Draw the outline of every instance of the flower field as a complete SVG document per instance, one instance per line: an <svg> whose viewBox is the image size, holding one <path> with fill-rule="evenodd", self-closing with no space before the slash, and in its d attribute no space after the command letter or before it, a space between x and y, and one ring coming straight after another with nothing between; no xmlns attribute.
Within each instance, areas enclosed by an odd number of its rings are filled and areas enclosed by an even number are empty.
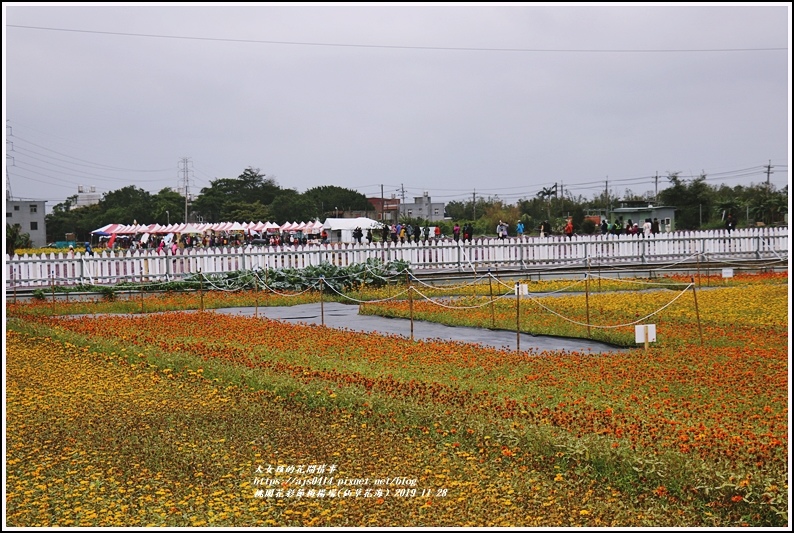
<svg viewBox="0 0 794 533"><path fill-rule="evenodd" d="M459 343L423 341L205 312L148 313L157 307L147 299L144 313L124 315L49 316L86 303L7 304L6 351L6 520L8 526L543 526L687 526L782 526L788 524L788 278L766 275L698 291L696 309L692 291L618 291L522 299L521 331L561 335L590 336L633 346L635 328L610 328L651 315L659 337L647 353L642 346L608 354L506 351ZM446 308L427 301L392 301L362 305L363 312L488 327L516 329L515 298L473 308L485 298L480 290L448 299ZM206 309L222 306L207 294Z"/></svg>

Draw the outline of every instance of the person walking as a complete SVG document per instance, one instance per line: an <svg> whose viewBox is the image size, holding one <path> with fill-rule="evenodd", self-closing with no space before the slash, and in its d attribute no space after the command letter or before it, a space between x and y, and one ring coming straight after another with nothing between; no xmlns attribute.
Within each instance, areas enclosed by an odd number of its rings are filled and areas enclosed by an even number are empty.
<svg viewBox="0 0 794 533"><path fill-rule="evenodd" d="M643 236L647 238L651 235L652 229L652 223L650 218L646 218L643 224Z"/></svg>
<svg viewBox="0 0 794 533"><path fill-rule="evenodd" d="M734 219L732 214L729 213L726 218L725 225L726 229L729 234L735 229L736 225L735 219Z"/></svg>
<svg viewBox="0 0 794 533"><path fill-rule="evenodd" d="M568 219L567 223L564 229L564 232L566 236L570 239L572 239L573 234L574 230L572 219Z"/></svg>

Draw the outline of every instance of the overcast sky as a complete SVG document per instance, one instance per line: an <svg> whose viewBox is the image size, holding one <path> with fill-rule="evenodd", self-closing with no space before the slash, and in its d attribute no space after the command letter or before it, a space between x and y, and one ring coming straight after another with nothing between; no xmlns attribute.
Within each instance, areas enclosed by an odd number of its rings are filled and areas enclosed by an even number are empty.
<svg viewBox="0 0 794 533"><path fill-rule="evenodd" d="M511 204L559 181L568 193L590 199L609 187L611 196L665 189L670 171L688 178L705 173L710 184L747 185L770 180L779 189L788 184L791 122L791 13L789 3L709 6L549 6L525 4L387 5L197 5L149 6L126 4L56 6L3 3L3 95L7 181L13 198L48 200L48 211L84 186L103 194L132 184L153 193L183 184L182 158L188 158L189 193L197 194L214 179L236 177L248 167L257 168L283 187L304 191L315 186L338 185L372 197L405 195L407 202L427 191L434 201L470 200L473 195L500 198Z"/></svg>

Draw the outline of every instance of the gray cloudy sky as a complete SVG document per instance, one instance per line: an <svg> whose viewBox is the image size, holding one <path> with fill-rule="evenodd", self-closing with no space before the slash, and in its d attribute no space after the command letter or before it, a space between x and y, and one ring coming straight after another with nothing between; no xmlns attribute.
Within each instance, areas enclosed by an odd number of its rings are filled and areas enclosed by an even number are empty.
<svg viewBox="0 0 794 533"><path fill-rule="evenodd" d="M551 6L520 4L394 5L198 5L150 6L117 4L69 6L3 3L3 84L7 177L14 198L48 200L48 211L83 185L106 193L132 184L152 192L181 185L180 158L190 157L189 189L194 195L216 178L237 176L250 166L301 192L319 185L339 185L373 196L405 195L407 201L426 190L435 201L470 200L474 192L513 203L559 181L571 195L591 198L609 186L611 195L646 192L667 186L666 173L679 171L685 178L705 172L709 183L734 185L767 182L766 165L772 164L771 182L779 189L787 184L790 152L790 4L706 6Z"/></svg>

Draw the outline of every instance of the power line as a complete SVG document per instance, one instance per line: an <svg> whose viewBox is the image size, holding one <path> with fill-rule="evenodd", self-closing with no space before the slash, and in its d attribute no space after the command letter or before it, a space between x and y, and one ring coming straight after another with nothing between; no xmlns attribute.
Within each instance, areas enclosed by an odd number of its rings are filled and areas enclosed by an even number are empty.
<svg viewBox="0 0 794 533"><path fill-rule="evenodd" d="M16 136L14 138L25 142L53 153L70 158L83 163L89 164L80 166L92 166L99 169L132 172L160 172L173 170L173 167L158 169L131 169L112 166L80 159L70 155L56 151L23 138ZM44 154L38 154L47 157L50 157ZM77 165L79 163L71 163Z"/></svg>
<svg viewBox="0 0 794 533"><path fill-rule="evenodd" d="M79 33L119 36L172 39L257 44L302 46L386 49L413 50L452 51L503 52L542 53L683 53L785 51L788 47L732 48L694 49L555 49L459 47L389 45L334 43L290 41L281 41L184 36L172 35L132 33L45 27L7 24L6 27L12 28Z"/></svg>

